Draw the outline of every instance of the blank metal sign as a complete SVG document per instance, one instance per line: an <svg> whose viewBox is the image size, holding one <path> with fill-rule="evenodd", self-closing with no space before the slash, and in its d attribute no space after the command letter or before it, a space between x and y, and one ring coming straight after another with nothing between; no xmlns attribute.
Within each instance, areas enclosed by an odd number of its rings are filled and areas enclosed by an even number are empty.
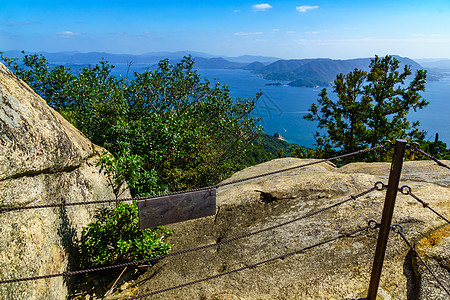
<svg viewBox="0 0 450 300"><path fill-rule="evenodd" d="M140 229L144 229L198 218L215 215L216 211L216 189L211 189L209 190L205 190L174 195L138 201L139 217Z"/></svg>

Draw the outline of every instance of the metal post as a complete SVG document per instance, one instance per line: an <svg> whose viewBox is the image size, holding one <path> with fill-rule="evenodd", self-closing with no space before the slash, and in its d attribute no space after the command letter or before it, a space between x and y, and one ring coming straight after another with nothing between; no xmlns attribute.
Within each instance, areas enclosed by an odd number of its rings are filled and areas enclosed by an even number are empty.
<svg viewBox="0 0 450 300"><path fill-rule="evenodd" d="M386 195L383 211L380 229L377 242L377 246L374 259L370 282L367 299L370 300L376 300L377 293L379 285L388 237L390 229L399 183L400 177L407 141L398 139L395 144L394 154L392 162Z"/></svg>

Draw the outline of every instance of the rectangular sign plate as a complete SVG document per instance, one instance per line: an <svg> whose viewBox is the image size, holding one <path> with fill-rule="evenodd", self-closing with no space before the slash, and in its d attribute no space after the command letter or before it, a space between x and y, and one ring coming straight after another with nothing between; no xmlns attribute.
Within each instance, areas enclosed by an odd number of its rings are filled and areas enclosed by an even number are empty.
<svg viewBox="0 0 450 300"><path fill-rule="evenodd" d="M216 189L210 189L212 190L207 190L185 193L177 195L168 196L138 201L139 220L140 230L144 229L198 218L215 215L216 211Z"/></svg>

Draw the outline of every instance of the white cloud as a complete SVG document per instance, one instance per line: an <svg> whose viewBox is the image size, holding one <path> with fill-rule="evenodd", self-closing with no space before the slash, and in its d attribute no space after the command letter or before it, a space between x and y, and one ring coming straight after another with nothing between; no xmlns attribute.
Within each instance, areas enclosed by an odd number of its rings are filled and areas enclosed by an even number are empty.
<svg viewBox="0 0 450 300"><path fill-rule="evenodd" d="M237 9L233 11L235 12L233 13L239 13L241 11Z"/></svg>
<svg viewBox="0 0 450 300"><path fill-rule="evenodd" d="M238 32L234 33L234 35L239 36L257 35L260 35L264 33L261 32Z"/></svg>
<svg viewBox="0 0 450 300"><path fill-rule="evenodd" d="M318 34L321 32L317 31L312 31L308 32L305 32L305 34Z"/></svg>
<svg viewBox="0 0 450 300"><path fill-rule="evenodd" d="M319 8L319 6L315 6L303 5L304 6L299 6L295 8L298 10L298 11L303 13L308 11L309 10L313 10Z"/></svg>
<svg viewBox="0 0 450 300"><path fill-rule="evenodd" d="M254 12L255 11L265 11L273 7L269 4L265 3L266 4L259 4L253 5Z"/></svg>
<svg viewBox="0 0 450 300"><path fill-rule="evenodd" d="M78 36L82 33L78 33L70 31L61 31L63 32L59 32L55 33L60 37L65 38L71 38L77 36Z"/></svg>
<svg viewBox="0 0 450 300"><path fill-rule="evenodd" d="M291 31L293 30L285 32L288 34L293 34L297 32L295 31Z"/></svg>

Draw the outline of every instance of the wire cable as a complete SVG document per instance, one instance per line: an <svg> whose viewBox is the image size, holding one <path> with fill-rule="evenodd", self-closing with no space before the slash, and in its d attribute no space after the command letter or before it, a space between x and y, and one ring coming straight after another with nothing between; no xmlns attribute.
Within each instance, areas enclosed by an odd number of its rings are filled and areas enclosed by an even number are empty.
<svg viewBox="0 0 450 300"><path fill-rule="evenodd" d="M181 288L203 282L209 280L217 278L234 273L253 268L268 263L291 256L322 245L329 243L342 238L347 237L368 229L372 227L366 226L364 227L349 233L343 234L338 236L316 244L295 251L260 262L243 267L225 272L212 276L198 280L190 282L164 289L152 292L142 295L129 298L127 300L141 299L139 298L147 297Z"/></svg>
<svg viewBox="0 0 450 300"><path fill-rule="evenodd" d="M144 264L153 261L173 256L180 255L205 249L212 247L218 246L255 235L267 231L275 229L292 223L318 214L330 209L341 205L347 202L365 195L378 189L374 187L358 194L350 196L349 198L317 211L307 214L295 219L273 226L257 231L240 236L232 238L215 243L177 252L171 253L161 256L148 258L143 260L136 261L102 267L74 271L64 272L63 273L46 275L14 279L0 280L0 284L5 283L11 283L43 279L66 276L70 276L87 273L107 270L126 267L127 266ZM378 182L374 185L377 186Z"/></svg>
<svg viewBox="0 0 450 300"><path fill-rule="evenodd" d="M156 198L176 195L199 191L208 190L238 183L271 175L293 170L338 159L363 153L373 151L377 149L384 148L384 145L380 145L378 146L361 150L354 152L329 158L292 167L271 172L254 176L233 181L229 182L221 183L216 185L184 191L173 192L164 194L150 196L144 197L128 198L120 199L100 200L94 201L86 201L67 203L66 202L41 205L28 206L16 207L0 207L0 213L4 212L13 211L46 208L69 206L81 205L85 205L107 203L111 203L131 201L142 201L151 199Z"/></svg>
<svg viewBox="0 0 450 300"><path fill-rule="evenodd" d="M417 256L422 263L435 279L444 291L450 296L450 292L449 291L437 277L433 272L430 267L426 264L422 258L412 245L407 239L403 233L403 227L397 224L396 225L392 225L394 232L398 233L413 252L415 256Z"/></svg>
<svg viewBox="0 0 450 300"><path fill-rule="evenodd" d="M405 185L399 188L399 189L401 193L405 195L409 195L416 200L422 204L424 208L427 208L444 220L448 223L450 223L450 221L441 214L429 206L429 203L426 202L420 199L419 197L412 193L411 189L409 186Z"/></svg>
<svg viewBox="0 0 450 300"><path fill-rule="evenodd" d="M413 151L417 151L424 155L425 156L436 162L439 166L446 167L444 168L450 169L450 166L447 165L439 160L435 157L422 150L419 148L413 148Z"/></svg>

